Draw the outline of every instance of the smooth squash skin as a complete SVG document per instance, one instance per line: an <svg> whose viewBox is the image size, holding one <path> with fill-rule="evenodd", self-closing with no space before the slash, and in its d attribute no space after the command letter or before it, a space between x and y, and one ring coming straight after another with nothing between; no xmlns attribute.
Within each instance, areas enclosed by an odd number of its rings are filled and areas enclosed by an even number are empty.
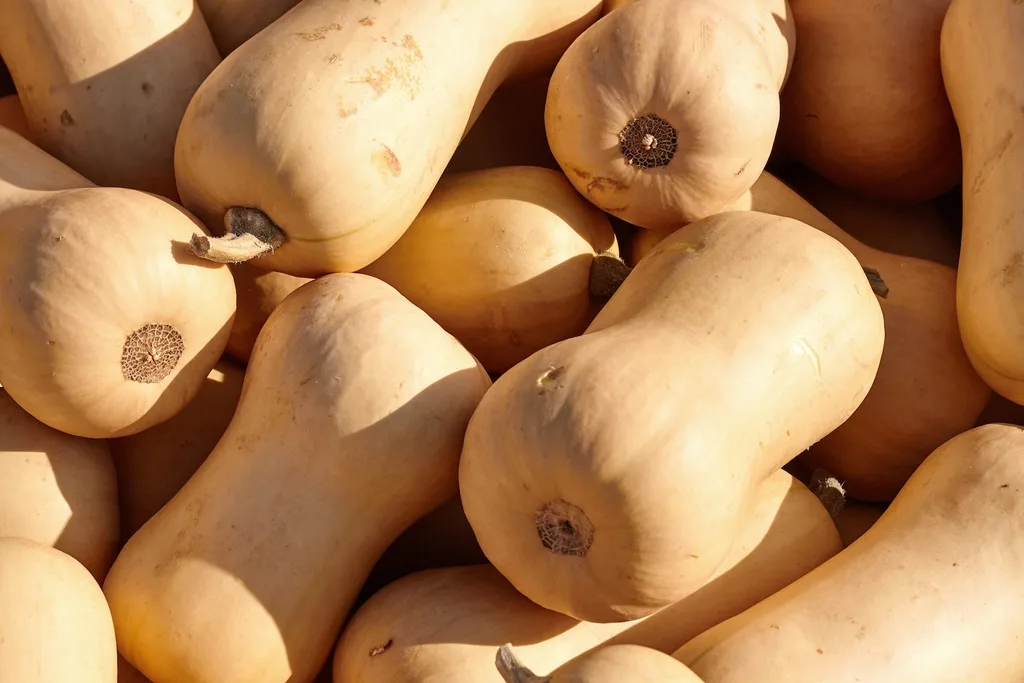
<svg viewBox="0 0 1024 683"><path fill-rule="evenodd" d="M219 51L225 56L275 21L297 4L300 0L196 0L200 8Z"/></svg>
<svg viewBox="0 0 1024 683"><path fill-rule="evenodd" d="M49 546L25 539L0 537L0 639L0 680L21 683L116 683L117 656L114 631L109 610L95 580L81 564L71 557Z"/></svg>
<svg viewBox="0 0 1024 683"><path fill-rule="evenodd" d="M0 537L21 537L52 546L81 562L101 582L114 559L118 546L118 492L114 466L106 442L67 435L45 426L23 410L9 397L4 389L0 389Z"/></svg>
<svg viewBox="0 0 1024 683"><path fill-rule="evenodd" d="M842 548L831 517L807 488L782 471L777 472L759 489L757 501L738 539L712 580L692 595L639 622L586 623L540 607L521 595L490 565L456 567L419 572L384 588L357 611L343 633L334 657L334 680L350 683L416 683L435 680L450 683L498 683L500 678L493 668L493 648L509 641L526 664L538 670L552 670L587 650L607 644L632 644L655 648L669 654L699 633L757 603L827 560Z"/></svg>
<svg viewBox="0 0 1024 683"><path fill-rule="evenodd" d="M561 172L535 167L505 167L444 177L410 228L389 251L361 271L388 282L445 328L479 359L488 372L499 374L545 346L583 333L603 301L591 295L591 274L600 277L598 255L619 252L608 217L583 200Z"/></svg>
<svg viewBox="0 0 1024 683"><path fill-rule="evenodd" d="M956 125L945 94L939 60L939 40L942 21L951 0L882 0L871 4L841 0L791 0L793 16L799 29L800 42L788 84L783 92L778 144L780 155L799 161L834 182L862 194L887 200L911 203L931 199L954 187L959 182L961 167Z"/></svg>
<svg viewBox="0 0 1024 683"><path fill-rule="evenodd" d="M811 225L841 242L864 266L877 270L888 292L878 298L885 320L886 340L878 373L870 392L853 416L800 457L811 467L825 467L841 480L852 498L890 502L923 459L943 442L972 427L992 393L971 366L959 334L955 304L956 271L945 265L875 250L852 237L785 184L766 172L734 207L790 217ZM640 234L631 245L634 259L659 241L656 235Z"/></svg>
<svg viewBox="0 0 1024 683"><path fill-rule="evenodd" d="M118 557L104 585L114 618L121 655L156 683L184 680L200 683L310 683L326 661L347 612L377 558L403 530L456 493L458 453L469 418L490 382L484 370L458 342L388 285L365 275L343 274L321 278L292 293L273 314L262 331L249 366L238 409L220 443L180 492L135 534Z"/></svg>
<svg viewBox="0 0 1024 683"><path fill-rule="evenodd" d="M167 502L176 494L211 453L232 419L241 393L244 377L244 369L227 360L222 360L212 369L193 400L179 413L167 421L134 435L109 441L117 473L120 508L122 545Z"/></svg>
<svg viewBox="0 0 1024 683"><path fill-rule="evenodd" d="M883 345L883 317L860 264L839 242L798 221L754 212L721 213L680 229L640 262L582 336L547 347L497 379L470 422L460 465L460 490L468 518L487 557L515 587L539 605L587 621L620 621L641 617L690 594L710 578L729 550L761 484L776 470L845 421L861 402L874 379Z"/></svg>
<svg viewBox="0 0 1024 683"><path fill-rule="evenodd" d="M272 312L284 299L290 293L305 283L309 282L309 278L300 278L272 271L265 271L245 262L229 266L235 281L237 300L235 317L225 351L232 358L244 364L248 362L259 333Z"/></svg>
<svg viewBox="0 0 1024 683"><path fill-rule="evenodd" d="M174 203L143 192L116 188L99 188L16 134L0 127L0 282L0 318L5 322L0 338L0 376L11 397L38 420L68 434L93 438L109 438L137 433L174 416L191 400L222 353L235 309L235 288L228 269L197 258L188 251L186 242L199 225Z"/></svg>
<svg viewBox="0 0 1024 683"><path fill-rule="evenodd" d="M231 54L207 79L187 109L177 140L175 167L182 201L209 226L224 226L232 240L197 238L196 251L216 260L241 261L264 254L257 266L302 277L359 270L378 258L398 240L423 206L460 141L498 85L508 77L530 73L556 61L563 50L599 13L601 0L567 0L554 4L541 0L389 0L305 1Z"/></svg>
<svg viewBox="0 0 1024 683"><path fill-rule="evenodd" d="M496 660L497 669L506 683L621 683L626 680L632 683L703 683L693 672L666 654L647 648L631 645L618 645L587 653L563 665L549 676L538 676L519 662L508 646L500 648Z"/></svg>
<svg viewBox="0 0 1024 683"><path fill-rule="evenodd" d="M1024 74L1017 68L996 68L992 65L1019 64L1024 58L1024 7L1009 0L980 4L954 1L943 24L941 46L942 74L959 128L964 160L963 187L963 232L957 288L957 311L963 343L976 370L995 391L1016 403L1024 404L1024 205L1018 188L1024 172L1024 136L1017 134L1024 119L1019 101L1024 95Z"/></svg>
<svg viewBox="0 0 1024 683"><path fill-rule="evenodd" d="M856 501L846 501L841 511L834 521L843 543L843 548L847 547L867 532L878 520L886 509L880 505Z"/></svg>
<svg viewBox="0 0 1024 683"><path fill-rule="evenodd" d="M17 87L31 130L41 147L99 185L133 188L177 199L173 167L174 142L184 112L195 91L221 59L194 0L171 0L66 2L62 0L5 0L0 11L0 50Z"/></svg>
<svg viewBox="0 0 1024 683"><path fill-rule="evenodd" d="M929 456L877 523L851 546L798 581L744 613L699 636L674 654L708 683L805 683L870 681L874 683L1015 683L1024 677L1024 615L1019 608L1024 596L1020 567L1024 557L1024 466L1024 430L1011 425L991 425L971 430L950 440Z"/></svg>
<svg viewBox="0 0 1024 683"><path fill-rule="evenodd" d="M31 141L36 142L28 126L28 123L22 106L19 98L16 94L0 97L0 125L9 129Z"/></svg>
<svg viewBox="0 0 1024 683"><path fill-rule="evenodd" d="M665 230L712 215L742 195L758 177L770 155L778 123L780 90L784 82L795 37L785 2L771 3L758 0L648 0L632 3L601 18L567 49L552 75L545 112L547 138L555 158L578 191L603 210L642 228Z"/></svg>

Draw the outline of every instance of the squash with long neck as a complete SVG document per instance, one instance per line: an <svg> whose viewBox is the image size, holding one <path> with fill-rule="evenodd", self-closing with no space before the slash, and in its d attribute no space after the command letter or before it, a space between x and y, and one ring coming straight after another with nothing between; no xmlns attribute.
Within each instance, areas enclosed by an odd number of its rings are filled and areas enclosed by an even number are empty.
<svg viewBox="0 0 1024 683"><path fill-rule="evenodd" d="M210 226L225 225L228 235L214 240L198 234L193 248L206 257L231 263L259 257L258 266L299 276L358 270L378 258L404 233L423 206L463 136L498 85L509 76L528 73L555 62L567 45L599 15L601 0L566 0L554 4L541 0L352 0L348 2L306 0L233 52L208 78L189 105L176 140L175 169L183 203Z"/></svg>
<svg viewBox="0 0 1024 683"><path fill-rule="evenodd" d="M449 334L385 283L365 275L341 274L321 278L296 290L275 310L261 333L248 368L238 409L221 441L188 483L128 541L103 585L114 617L121 655L151 680L205 683L310 683L327 659L348 610L377 558L403 530L456 493L459 451L468 419L491 382L476 360Z"/></svg>

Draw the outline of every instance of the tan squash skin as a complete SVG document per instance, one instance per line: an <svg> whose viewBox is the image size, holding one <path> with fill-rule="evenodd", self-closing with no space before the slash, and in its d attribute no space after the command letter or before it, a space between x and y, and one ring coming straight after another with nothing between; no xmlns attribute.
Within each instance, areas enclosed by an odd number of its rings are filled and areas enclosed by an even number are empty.
<svg viewBox="0 0 1024 683"><path fill-rule="evenodd" d="M882 315L857 259L835 240L797 221L753 212L731 212L710 217L676 232L636 267L584 334L539 351L499 378L470 421L460 465L460 490L468 518L487 557L517 589L542 606L588 621L619 621L640 617L690 594L710 578L727 553L761 483L782 465L841 424L859 404L873 381L883 343ZM742 430L724 415L750 415Z"/></svg>
<svg viewBox="0 0 1024 683"><path fill-rule="evenodd" d="M296 291L272 314L254 351L236 414L216 449L176 496L128 542L104 583L123 657L156 683L182 680L197 683L309 683L326 660L352 602L377 558L405 528L455 494L459 450L468 418L490 383L484 370L458 342L385 283L366 276L345 274L322 278Z"/></svg>
<svg viewBox="0 0 1024 683"><path fill-rule="evenodd" d="M493 668L493 647L511 641L524 662L537 670L550 670L589 649L606 643L642 645L670 653L701 632L757 603L827 560L842 548L835 526L819 501L801 483L779 470L759 489L756 504L734 546L712 580L688 597L639 622L587 623L541 608L520 594L490 565L448 568L417 573L384 588L354 615L342 635L334 659L334 680L350 683L416 683L435 680L450 683L498 683L500 678ZM390 642L390 646L375 655L375 649Z"/></svg>
<svg viewBox="0 0 1024 683"><path fill-rule="evenodd" d="M309 280L271 271L265 271L247 263L231 264L230 269L235 281L237 300L236 314L225 351L230 356L243 364L248 362L259 333L272 312L286 296Z"/></svg>
<svg viewBox="0 0 1024 683"><path fill-rule="evenodd" d="M956 125L945 94L938 56L941 24L951 0L883 0L869 4L844 0L791 0L793 16L799 29L799 45L788 84L782 94L782 108L777 147L782 155L796 159L833 182L866 195L899 202L917 202L938 196L959 183L961 167Z"/></svg>
<svg viewBox="0 0 1024 683"><path fill-rule="evenodd" d="M652 649L630 645L618 645L585 654L563 665L549 676L538 676L518 662L507 646L501 648L497 658L496 665L506 683L622 683L627 680L631 683L703 683L692 671L667 655Z"/></svg>
<svg viewBox="0 0 1024 683"><path fill-rule="evenodd" d="M784 4L748 0L646 0L623 7L601 18L566 51L552 75L545 112L547 139L556 159L578 191L603 210L639 227L664 231L715 213L742 195L758 177L769 158L778 123L779 91L785 80L794 35ZM637 122L648 116L660 117L649 125ZM773 12L775 4L782 4L782 15Z"/></svg>
<svg viewBox="0 0 1024 683"><path fill-rule="evenodd" d="M116 476L110 453L105 442L84 439L59 432L40 423L23 410L9 397L4 389L0 389L0 537L21 537L54 547L78 560L101 582L112 562L118 547L118 496Z"/></svg>
<svg viewBox="0 0 1024 683"><path fill-rule="evenodd" d="M226 56L239 46L275 21L297 4L300 0L196 0L200 8L215 42L222 55Z"/></svg>
<svg viewBox="0 0 1024 683"><path fill-rule="evenodd" d="M864 534L878 521L885 509L879 505L857 501L847 501L835 521L835 525L840 535L844 548L850 545Z"/></svg>
<svg viewBox="0 0 1024 683"><path fill-rule="evenodd" d="M120 504L122 545L169 500L177 493L213 450L232 418L242 390L244 370L230 361L222 360L210 373L193 400L179 413L167 421L132 436L111 440L110 449L116 466Z"/></svg>
<svg viewBox="0 0 1024 683"><path fill-rule="evenodd" d="M618 253L617 241L606 216L582 199L560 171L533 167L508 167L459 174L443 178L410 228L388 252L361 271L391 284L466 346L490 373L499 374L540 349L584 331L598 309L590 293L591 271L598 253Z"/></svg>
<svg viewBox="0 0 1024 683"><path fill-rule="evenodd" d="M21 683L116 683L117 653L111 617L101 591L95 580L83 566L71 557L46 545L19 538L0 538L0 640L0 680Z"/></svg>
<svg viewBox="0 0 1024 683"><path fill-rule="evenodd" d="M284 240L279 248L255 261L259 267L301 276L360 270L380 256L398 240L423 206L459 142L498 85L508 77L528 73L554 63L568 44L599 15L601 0L566 0L553 5L543 0L386 0L350 0L303 0L293 10L231 54L200 88L185 115L178 137L175 162L178 184L184 204L214 229L228 221L240 231L246 216L264 221L265 241ZM242 260L261 252L249 236L244 256L231 251L232 243L213 240L209 257Z"/></svg>
<svg viewBox="0 0 1024 683"><path fill-rule="evenodd" d="M170 0L69 2L62 0L4 0L0 16L0 50L16 84L30 126L41 147L99 185L134 188L177 199L173 168L174 142L183 114L195 91L221 59L194 0Z"/></svg>
<svg viewBox="0 0 1024 683"><path fill-rule="evenodd" d="M0 281L0 315L6 332L0 336L0 376L11 397L37 419L51 427L80 437L105 438L134 434L172 417L190 401L222 353L230 329L235 306L234 284L226 267L210 264L189 253L185 244L198 224L172 202L134 190L96 187L18 135L0 127Z"/></svg>
<svg viewBox="0 0 1024 683"><path fill-rule="evenodd" d="M0 97L0 125L14 131L29 140L35 142L34 137L29 129L27 120L25 116L24 110L17 95L9 95L4 97Z"/></svg>
<svg viewBox="0 0 1024 683"><path fill-rule="evenodd" d="M994 69L993 64L1018 64L1024 57L1024 6L1005 0L974 6L958 0L952 3L942 30L941 57L946 89L959 125L964 161L963 188L963 229L961 259L957 287L957 311L964 344L975 368L994 390L1017 403L1024 404L1024 269L1024 207L1018 187L1024 171L1024 136L1017 135L1023 118L1019 100L1024 96L1024 78L1019 69Z"/></svg>
<svg viewBox="0 0 1024 683"><path fill-rule="evenodd" d="M819 683L824 680L839 683L1016 683L1024 678L1024 616L1019 608L1024 598L1020 568L1024 552L1024 466L1024 433L1018 426L992 425L971 430L950 440L929 457L877 523L855 543L825 564L755 607L694 639L675 654L707 683Z"/></svg>
<svg viewBox="0 0 1024 683"><path fill-rule="evenodd" d="M841 480L852 498L889 502L926 456L945 441L973 426L992 393L971 366L959 335L955 307L955 270L936 263L882 252L857 241L775 177L765 172L747 195L732 206L789 217L805 222L838 240L857 257L861 264L878 270L890 290L886 298L878 298L886 323L886 344L878 374L868 396L851 418L801 456L811 467L825 467ZM633 259L650 243L655 238L643 235L632 244Z"/></svg>

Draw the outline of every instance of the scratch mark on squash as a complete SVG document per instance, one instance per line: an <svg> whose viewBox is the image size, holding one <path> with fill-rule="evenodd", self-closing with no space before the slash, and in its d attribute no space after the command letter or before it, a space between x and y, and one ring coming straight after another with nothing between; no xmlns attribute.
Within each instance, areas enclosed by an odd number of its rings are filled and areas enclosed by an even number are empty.
<svg viewBox="0 0 1024 683"><path fill-rule="evenodd" d="M793 345L795 351L800 354L806 356L809 360L813 368L816 379L820 382L822 378L821 373L820 358L805 338L799 337Z"/></svg>
<svg viewBox="0 0 1024 683"><path fill-rule="evenodd" d="M574 167L570 167L570 171L575 175L581 179L586 180L590 179L592 176L592 174L584 170Z"/></svg>
<svg viewBox="0 0 1024 683"><path fill-rule="evenodd" d="M993 168L1006 152L1009 148L1014 138L1014 134L1012 130L1008 130L1003 137L988 156L975 177L971 190L971 195L974 196L978 194L984 186Z"/></svg>
<svg viewBox="0 0 1024 683"><path fill-rule="evenodd" d="M1004 286L1010 285L1020 276L1021 270L1024 265L1024 253L1019 251L1011 257L1007 265L1001 269L1001 279Z"/></svg>
<svg viewBox="0 0 1024 683"><path fill-rule="evenodd" d="M388 145L381 145L381 149L379 149L373 154L372 158L373 164L383 173L395 177L400 177L402 170L401 162L393 150Z"/></svg>
<svg viewBox="0 0 1024 683"><path fill-rule="evenodd" d="M390 649L393 644L393 639L389 639L386 643L376 646L371 649L369 653L369 657L375 657L380 655Z"/></svg>
<svg viewBox="0 0 1024 683"><path fill-rule="evenodd" d="M307 41L317 41L326 39L326 34L333 31L340 31L343 27L337 23L332 23L328 25L306 32L295 32L293 35L297 36Z"/></svg>
<svg viewBox="0 0 1024 683"><path fill-rule="evenodd" d="M592 197L595 191L610 190L618 191L628 189L625 184L617 180L611 178L596 176L586 185L586 194Z"/></svg>
<svg viewBox="0 0 1024 683"><path fill-rule="evenodd" d="M660 245L647 256L658 255L668 253L695 253L705 249L705 244L700 242L693 242L679 241Z"/></svg>
<svg viewBox="0 0 1024 683"><path fill-rule="evenodd" d="M566 367L562 366L551 365L545 372L541 374L537 381L538 393L543 394L559 386L559 380L565 375Z"/></svg>
<svg viewBox="0 0 1024 683"><path fill-rule="evenodd" d="M743 174L748 166L752 159L747 159L739 169L739 170L735 172L734 176L738 177Z"/></svg>
<svg viewBox="0 0 1024 683"><path fill-rule="evenodd" d="M366 27L372 27L375 22L373 18L368 16L360 19L359 24Z"/></svg>
<svg viewBox="0 0 1024 683"><path fill-rule="evenodd" d="M328 64L332 64L336 63L339 59L339 54L332 54L324 57L324 61Z"/></svg>

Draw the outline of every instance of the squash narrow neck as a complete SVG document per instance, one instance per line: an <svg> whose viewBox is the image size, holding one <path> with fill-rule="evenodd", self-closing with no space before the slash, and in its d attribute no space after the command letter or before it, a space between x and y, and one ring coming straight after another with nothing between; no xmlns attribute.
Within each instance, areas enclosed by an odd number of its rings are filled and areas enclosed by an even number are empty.
<svg viewBox="0 0 1024 683"><path fill-rule="evenodd" d="M16 133L0 126L0 210L29 201L42 193L78 188L94 187L94 184L64 164Z"/></svg>

